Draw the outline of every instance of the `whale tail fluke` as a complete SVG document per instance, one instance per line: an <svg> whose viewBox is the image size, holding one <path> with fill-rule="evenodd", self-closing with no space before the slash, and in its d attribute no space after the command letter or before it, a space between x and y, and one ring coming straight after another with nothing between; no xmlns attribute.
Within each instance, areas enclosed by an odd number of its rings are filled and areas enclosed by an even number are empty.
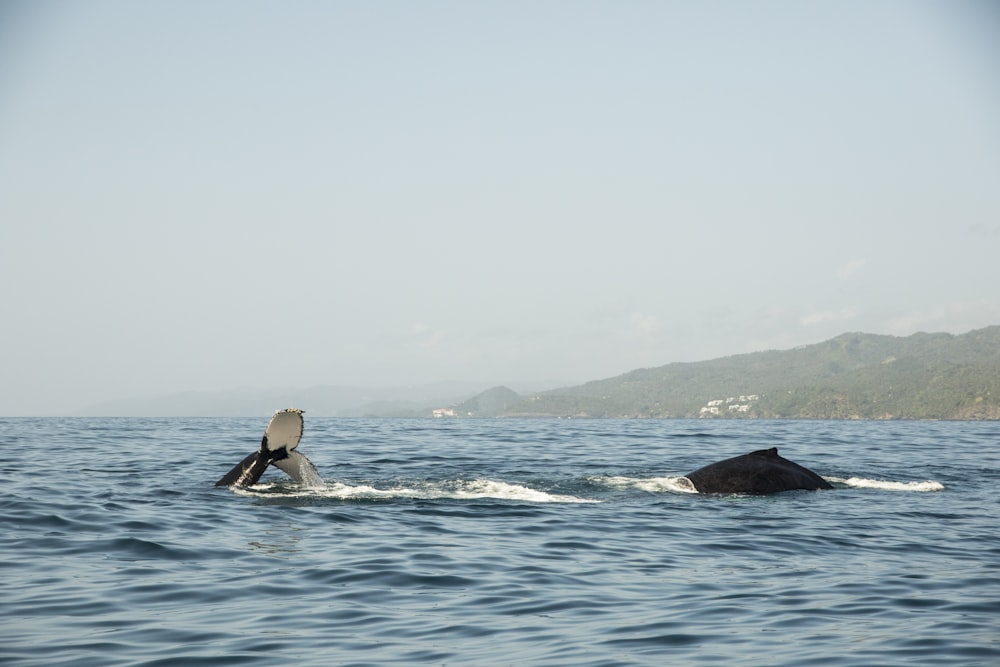
<svg viewBox="0 0 1000 667"><path fill-rule="evenodd" d="M274 465L290 476L294 480L299 483L309 487L318 487L323 485L323 481L318 471L313 463L304 455L297 451L291 451L287 458L274 461Z"/></svg>
<svg viewBox="0 0 1000 667"><path fill-rule="evenodd" d="M249 486L257 482L270 463L263 451L258 450L250 454L234 467L224 476L216 482L214 486Z"/></svg>
<svg viewBox="0 0 1000 667"><path fill-rule="evenodd" d="M312 486L321 485L322 481L317 470L308 458L295 450L303 433L303 411L295 408L289 408L275 413L268 424L259 449L246 457L215 483L215 486L232 486L247 487L256 483L271 463L299 482Z"/></svg>

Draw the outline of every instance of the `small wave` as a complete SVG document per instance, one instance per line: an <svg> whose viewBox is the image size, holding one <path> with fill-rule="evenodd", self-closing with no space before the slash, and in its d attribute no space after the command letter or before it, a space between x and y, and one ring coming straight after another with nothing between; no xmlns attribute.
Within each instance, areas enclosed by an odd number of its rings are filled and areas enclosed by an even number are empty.
<svg viewBox="0 0 1000 667"><path fill-rule="evenodd" d="M553 494L516 484L483 479L479 480L461 480L379 488L366 484L352 485L332 481L320 487L290 486L286 484L258 484L248 488L237 488L233 490L239 495L267 497L281 496L290 497L328 498L338 500L398 499L454 499L458 500L479 499L495 499L537 503L584 503L599 502L568 495Z"/></svg>
<svg viewBox="0 0 1000 667"><path fill-rule="evenodd" d="M672 477L635 478L620 476L597 476L588 478L591 483L608 487L613 489L626 490L634 489L652 493L676 492L687 493L698 493L688 478L682 476Z"/></svg>
<svg viewBox="0 0 1000 667"><path fill-rule="evenodd" d="M825 477L826 480L835 486L851 488L863 488L896 491L923 492L934 492L941 491L945 488L941 483L932 480L920 481L900 482L853 477L845 479L834 477Z"/></svg>

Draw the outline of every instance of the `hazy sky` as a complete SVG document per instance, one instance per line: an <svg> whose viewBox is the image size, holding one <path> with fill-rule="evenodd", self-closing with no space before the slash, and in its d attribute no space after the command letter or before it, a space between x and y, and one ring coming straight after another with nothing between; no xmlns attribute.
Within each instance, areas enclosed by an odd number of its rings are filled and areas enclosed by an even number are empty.
<svg viewBox="0 0 1000 667"><path fill-rule="evenodd" d="M0 330L0 415L64 412L102 400L179 391L330 384L396 385L468 379L536 389L611 376L636 368L817 342L847 331L903 335L925 330L958 333L1000 322L1000 10L996 3L949 1L722 2L530 1L467 2L0 1L0 275L5 315Z"/></svg>

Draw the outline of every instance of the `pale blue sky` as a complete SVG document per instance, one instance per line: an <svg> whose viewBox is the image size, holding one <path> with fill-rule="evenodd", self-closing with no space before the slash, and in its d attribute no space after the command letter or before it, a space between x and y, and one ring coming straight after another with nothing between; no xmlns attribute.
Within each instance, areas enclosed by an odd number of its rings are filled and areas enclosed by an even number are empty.
<svg viewBox="0 0 1000 667"><path fill-rule="evenodd" d="M818 342L846 331L907 335L919 331L964 332L1000 321L1000 8L990 2L333 2L0 2L0 268L7 316L0 332L0 414L59 413L104 400L177 391L329 384L399 385L463 379L535 389L616 375L631 369Z"/></svg>

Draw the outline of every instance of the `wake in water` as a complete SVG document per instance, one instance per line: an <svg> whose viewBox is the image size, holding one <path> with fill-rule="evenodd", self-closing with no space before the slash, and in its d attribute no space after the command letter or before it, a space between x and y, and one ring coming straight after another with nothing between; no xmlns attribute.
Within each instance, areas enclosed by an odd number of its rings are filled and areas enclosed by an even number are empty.
<svg viewBox="0 0 1000 667"><path fill-rule="evenodd" d="M853 488L876 489L891 491L930 492L936 492L944 490L944 485L934 480L901 482L853 477L847 479L832 477L827 477L826 479L837 488Z"/></svg>
<svg viewBox="0 0 1000 667"><path fill-rule="evenodd" d="M235 494L251 497L268 497L309 498L339 500L391 500L395 499L458 500L492 499L531 503L598 503L602 500L571 495L550 493L518 484L486 479L471 480L448 480L436 482L412 482L379 487L368 484L349 484L341 482L322 482L311 484L281 482L259 483L249 487L233 488ZM688 494L699 493L685 476L643 477L609 476L590 476L583 479L588 486L611 491L640 491L653 494L665 493ZM901 482L853 477L849 478L825 477L836 489L870 489L909 492L936 492L944 490L944 485L934 480Z"/></svg>
<svg viewBox="0 0 1000 667"><path fill-rule="evenodd" d="M616 490L638 490L653 493L675 492L680 493L698 493L688 478L682 476L670 477L634 478L619 476L595 476L587 479L590 483Z"/></svg>
<svg viewBox="0 0 1000 667"><path fill-rule="evenodd" d="M600 501L566 495L552 494L517 484L482 479L469 481L463 480L436 482L424 482L408 485L379 488L368 485L350 485L334 481L320 486L309 486L281 484L257 484L251 487L233 489L238 495L275 497L273 496L322 498L340 500L401 499L452 499L459 500L494 499L536 503L592 503Z"/></svg>
<svg viewBox="0 0 1000 667"><path fill-rule="evenodd" d="M691 482L685 476L637 478L618 476L598 476L587 478L591 483L619 490L638 490L650 493L698 493ZM836 488L841 489L857 488L862 489L876 489L890 491L923 492L933 492L942 491L946 487L934 480L901 482L852 477L847 479L835 477L824 477L824 479Z"/></svg>

